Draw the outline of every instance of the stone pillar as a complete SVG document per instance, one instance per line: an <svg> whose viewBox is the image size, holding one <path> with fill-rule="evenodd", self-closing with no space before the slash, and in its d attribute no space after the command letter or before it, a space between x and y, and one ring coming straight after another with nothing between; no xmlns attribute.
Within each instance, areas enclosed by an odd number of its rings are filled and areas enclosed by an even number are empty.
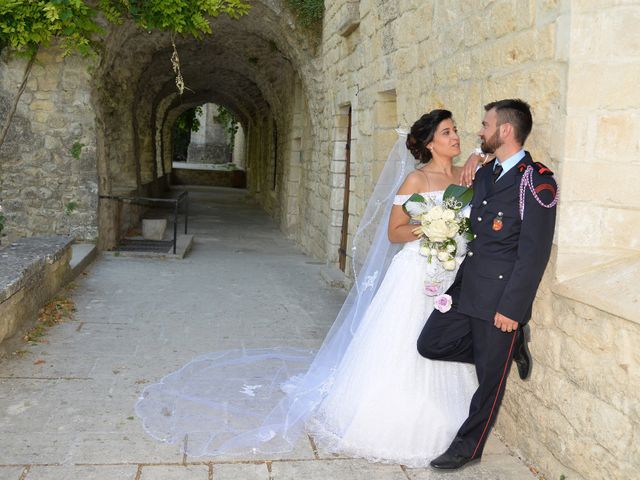
<svg viewBox="0 0 640 480"><path fill-rule="evenodd" d="M191 132L191 141L189 145L188 151L187 162L192 163L221 164L230 162L230 150L227 139L227 133L222 125L214 120L214 116L218 113L218 106L214 104L203 104L202 111L197 118L201 124L197 132Z"/></svg>
<svg viewBox="0 0 640 480"><path fill-rule="evenodd" d="M243 169L246 162L246 144L245 133L242 125L239 125L237 131L235 135L233 149L232 157L232 161L238 169Z"/></svg>

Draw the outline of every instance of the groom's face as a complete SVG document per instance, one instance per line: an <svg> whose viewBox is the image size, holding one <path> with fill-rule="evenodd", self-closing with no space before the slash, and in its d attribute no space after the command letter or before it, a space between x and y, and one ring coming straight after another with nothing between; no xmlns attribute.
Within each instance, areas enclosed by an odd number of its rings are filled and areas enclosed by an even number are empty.
<svg viewBox="0 0 640 480"><path fill-rule="evenodd" d="M492 109L487 111L482 122L482 126L478 134L482 142L481 145L482 152L493 154L504 143L500 135L500 129L498 123L498 117L495 109Z"/></svg>

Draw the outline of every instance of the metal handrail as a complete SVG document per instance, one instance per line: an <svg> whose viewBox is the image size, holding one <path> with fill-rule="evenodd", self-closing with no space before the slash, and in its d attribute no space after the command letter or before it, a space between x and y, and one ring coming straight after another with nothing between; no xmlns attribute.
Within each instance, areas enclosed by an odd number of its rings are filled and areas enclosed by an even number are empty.
<svg viewBox="0 0 640 480"><path fill-rule="evenodd" d="M174 207L173 238L173 254L176 255L177 235L177 229L179 209L180 203L184 202L185 207L184 208L184 233L187 234L188 228L188 220L189 204L188 191L183 191L175 198L156 198L152 197L130 196L108 195L99 195L99 198L121 201L126 201L130 203L135 203L144 204L144 202L155 203L173 203Z"/></svg>

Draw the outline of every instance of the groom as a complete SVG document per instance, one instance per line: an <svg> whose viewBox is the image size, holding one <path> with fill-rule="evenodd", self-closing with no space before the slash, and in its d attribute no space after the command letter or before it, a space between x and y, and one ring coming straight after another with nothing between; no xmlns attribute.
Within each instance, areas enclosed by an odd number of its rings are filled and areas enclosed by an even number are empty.
<svg viewBox="0 0 640 480"><path fill-rule="evenodd" d="M471 401L469 414L447 451L430 463L438 469L457 469L481 457L489 432L496 418L503 394L512 359L516 361L521 378L526 379L530 373L531 361L526 344L525 327L531 315L532 303L550 255L555 223L557 187L550 170L533 160L523 147L532 127L532 116L528 103L515 99L507 99L485 104L485 114L479 134L484 152L495 154L496 160L479 169L474 180L471 219L474 238L468 245L468 252L448 293L452 298L453 306L446 314L434 309L417 342L419 353L426 358L471 363L475 364L479 385Z"/></svg>

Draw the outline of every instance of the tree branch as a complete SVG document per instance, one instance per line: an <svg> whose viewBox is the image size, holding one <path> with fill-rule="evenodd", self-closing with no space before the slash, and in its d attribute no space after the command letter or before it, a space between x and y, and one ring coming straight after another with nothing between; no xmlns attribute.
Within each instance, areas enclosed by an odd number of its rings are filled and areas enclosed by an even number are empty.
<svg viewBox="0 0 640 480"><path fill-rule="evenodd" d="M25 68L22 81L19 89L14 99L14 101L5 119L0 136L0 148L3 144L17 107L17 105L26 87L26 84L39 50L39 47L34 50Z"/></svg>

